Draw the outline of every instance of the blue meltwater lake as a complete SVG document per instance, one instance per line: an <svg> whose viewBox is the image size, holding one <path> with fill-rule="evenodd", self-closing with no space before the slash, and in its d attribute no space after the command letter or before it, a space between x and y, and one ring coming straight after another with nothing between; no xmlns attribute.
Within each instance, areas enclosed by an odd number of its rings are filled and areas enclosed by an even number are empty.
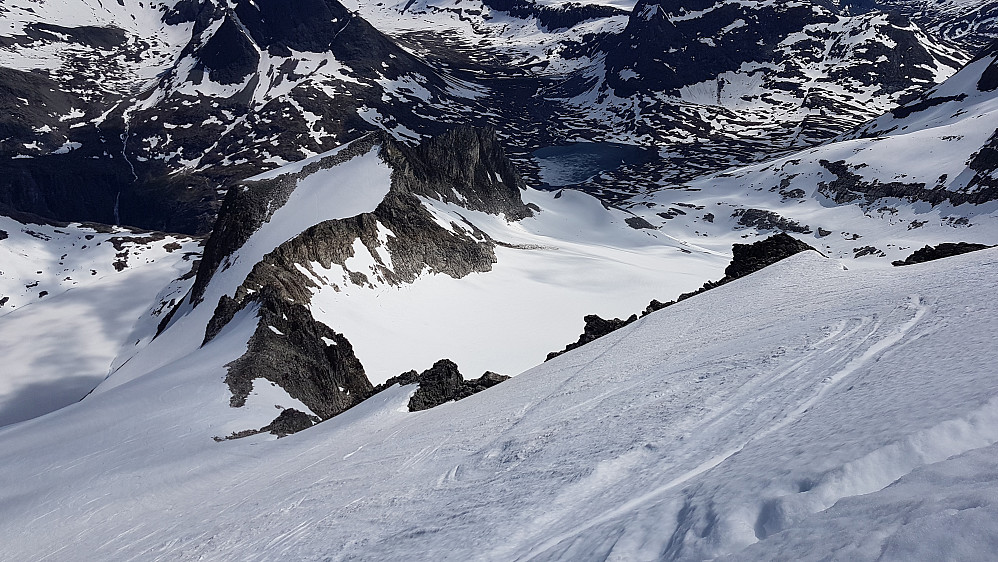
<svg viewBox="0 0 998 562"><path fill-rule="evenodd" d="M578 184L602 172L614 170L623 165L638 164L650 161L658 155L654 150L633 145L601 142L582 142L563 145L546 147L536 150L531 154L540 167L539 175L542 182L551 188Z"/></svg>

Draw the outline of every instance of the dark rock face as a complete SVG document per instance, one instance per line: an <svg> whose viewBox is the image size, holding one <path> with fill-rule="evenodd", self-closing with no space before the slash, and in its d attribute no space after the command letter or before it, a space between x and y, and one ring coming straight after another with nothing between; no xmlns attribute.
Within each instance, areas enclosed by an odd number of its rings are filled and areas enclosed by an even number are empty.
<svg viewBox="0 0 998 562"><path fill-rule="evenodd" d="M283 437L306 429L314 425L312 418L305 413L292 408L282 410L280 415L267 426L262 429L280 437Z"/></svg>
<svg viewBox="0 0 998 562"><path fill-rule="evenodd" d="M686 299L750 274L798 253L815 248L782 232L763 240L750 244L734 244L732 250L733 258L725 270L725 277L715 282L708 281L698 290L680 295L675 301L663 302L652 300L640 316L642 317ZM619 329L637 320L638 315L632 315L625 320L618 319L606 320L596 315L587 315L585 330L577 342L568 345L564 350L548 353L546 361Z"/></svg>
<svg viewBox="0 0 998 562"><path fill-rule="evenodd" d="M399 191L459 204L467 208L498 215L505 215L508 220L518 220L532 215L532 211L522 202L520 191L526 188L522 178L498 141L494 130L460 126L431 138L413 147L385 139L384 159L393 169L393 187Z"/></svg>
<svg viewBox="0 0 998 562"><path fill-rule="evenodd" d="M904 260L899 260L891 263L895 266L902 266L915 264L963 254L992 247L987 245L963 242L956 243L942 243L934 247L927 245L920 249L914 252Z"/></svg>
<svg viewBox="0 0 998 562"><path fill-rule="evenodd" d="M935 205L948 201L954 205L958 205L966 203L981 204L998 198L998 183L986 176L990 174L978 174L968 187L959 191L948 191L943 184L929 189L924 183L915 183L867 181L851 170L848 164L843 160L832 162L820 160L820 164L835 175L836 179L830 182L819 182L818 191L839 204L859 202L869 204L881 198L895 197L912 201L923 201ZM998 139L994 136L971 161L972 167L978 156L982 159L976 165L985 171L993 170L998 162L994 151L998 144Z"/></svg>
<svg viewBox="0 0 998 562"><path fill-rule="evenodd" d="M988 140L977 153L973 155L968 163L968 169L974 170L975 174L966 188L994 198L998 198L998 161L998 130Z"/></svg>
<svg viewBox="0 0 998 562"><path fill-rule="evenodd" d="M996 40L980 51L980 52L974 60L980 60L988 57L992 57L992 61L984 71L978 82L978 89L983 92L998 90L998 40Z"/></svg>
<svg viewBox="0 0 998 562"><path fill-rule="evenodd" d="M429 369L420 374L417 379L420 388L411 398L409 404L409 411L419 411L431 408L452 400L457 399L464 380L456 364L449 360L444 359L437 362Z"/></svg>
<svg viewBox="0 0 998 562"><path fill-rule="evenodd" d="M637 229L655 229L655 227L645 219L641 217L633 216L635 217L629 217L625 219L625 223L632 228Z"/></svg>
<svg viewBox="0 0 998 562"><path fill-rule="evenodd" d="M953 101L961 101L966 98L966 93L953 96L943 96L921 99L917 102L908 104L898 108L893 109L891 113L895 118L902 119L907 117L915 113L923 111L932 107Z"/></svg>
<svg viewBox="0 0 998 562"><path fill-rule="evenodd" d="M369 151L374 147L379 137L373 134L355 141L334 155L307 166L299 173L253 183L251 189L230 189L226 194L211 234L205 246L204 256L191 292L191 301L196 304L200 302L205 289L218 268L249 239L251 235L270 219L275 211L286 203L298 180L322 169L326 169Z"/></svg>
<svg viewBox="0 0 998 562"><path fill-rule="evenodd" d="M277 384L323 419L327 419L362 401L372 389L361 364L357 359L348 340L323 324L314 320L305 306L286 300L278 289L264 287L242 305L255 304L259 306L257 328L249 342L247 352L241 357L228 365L226 381L232 393L230 406L241 407L252 390L255 379L263 379ZM231 305L224 299L219 308Z"/></svg>
<svg viewBox="0 0 998 562"><path fill-rule="evenodd" d="M259 61L259 57L253 45L242 31L239 26L231 17L227 16L215 33L197 52L198 59L207 71L210 79L221 84L238 84L257 69Z"/></svg>
<svg viewBox="0 0 998 562"><path fill-rule="evenodd" d="M408 406L410 412L426 410L448 402L465 398L509 379L510 377L491 372L487 372L477 379L464 380L456 364L447 359L440 359L430 369L418 374L413 370L392 378L375 388L371 396L397 384L404 386L418 383L419 387L410 399Z"/></svg>

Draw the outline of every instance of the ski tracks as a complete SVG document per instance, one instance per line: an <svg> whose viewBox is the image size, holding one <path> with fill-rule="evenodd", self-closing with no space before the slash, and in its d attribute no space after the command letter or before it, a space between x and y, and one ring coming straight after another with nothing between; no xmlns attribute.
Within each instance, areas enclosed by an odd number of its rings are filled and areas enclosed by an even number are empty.
<svg viewBox="0 0 998 562"><path fill-rule="evenodd" d="M737 392L735 396L755 394L772 387L785 378L798 373L813 378L816 371L814 363L827 353L838 350L845 346L851 347L843 359L831 364L842 366L820 379L816 392L812 382L810 395L780 419L750 435L740 443L701 462L691 469L683 472L665 483L590 520L531 547L518 560L532 560L564 542L575 538L592 528L625 516L660 499L669 492L724 463L752 444L799 421L843 382L870 363L878 361L883 354L898 344L924 319L930 308L922 297L914 293L881 320L871 317L855 318L840 322L801 358L764 381L752 381ZM737 405L705 420L701 427L716 425L739 409ZM871 330L854 345L848 342L872 324ZM871 343L869 342L885 330L886 334Z"/></svg>

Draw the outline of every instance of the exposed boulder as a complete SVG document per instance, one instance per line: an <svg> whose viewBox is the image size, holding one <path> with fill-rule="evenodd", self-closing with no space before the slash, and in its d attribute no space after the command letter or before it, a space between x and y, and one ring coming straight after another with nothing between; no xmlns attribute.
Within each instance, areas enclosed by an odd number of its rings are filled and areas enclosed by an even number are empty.
<svg viewBox="0 0 998 562"><path fill-rule="evenodd" d="M289 408L284 410L271 423L258 429L250 429L234 432L227 436L223 437L217 436L213 439L217 442L239 439L263 433L271 433L279 438L299 432L312 426L319 420L305 413L293 408Z"/></svg>
<svg viewBox="0 0 998 562"><path fill-rule="evenodd" d="M296 409L290 408L283 410L280 415L267 426L261 429L268 431L279 437L283 437L306 429L314 425L312 418L307 414Z"/></svg>
<svg viewBox="0 0 998 562"><path fill-rule="evenodd" d="M410 399L408 406L410 412L426 410L448 402L465 398L509 379L511 377L491 372L487 372L477 379L465 380L461 374L456 364L447 359L441 359L424 372L409 371L387 381L373 390L371 396L397 384L404 386L418 383L419 387Z"/></svg>
<svg viewBox="0 0 998 562"><path fill-rule="evenodd" d="M597 315L586 315L584 318L585 324L584 331L576 342L568 344L564 350L549 353L545 360L549 360L561 354L584 345L601 337L619 329L637 320L637 315L632 315L625 320L615 318L607 320Z"/></svg>

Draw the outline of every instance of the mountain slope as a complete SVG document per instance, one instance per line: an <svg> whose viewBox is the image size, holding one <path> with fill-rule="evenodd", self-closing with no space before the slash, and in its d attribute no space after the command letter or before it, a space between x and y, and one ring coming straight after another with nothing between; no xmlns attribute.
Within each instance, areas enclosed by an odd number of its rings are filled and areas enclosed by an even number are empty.
<svg viewBox="0 0 998 562"><path fill-rule="evenodd" d="M768 161L702 177L678 187L667 182L652 187L644 183L645 194L629 198L626 207L666 233L692 232L701 245L715 236L728 236L732 231L759 232L787 230L811 237L811 244L830 255L887 261L905 258L912 249L937 241L973 241L989 244L995 240L994 175L998 165L994 157L995 134L998 129L998 85L992 77L998 68L993 47L942 84L900 107L827 144Z"/></svg>
<svg viewBox="0 0 998 562"><path fill-rule="evenodd" d="M4 544L4 557L68 559L81 549L106 558L255 559L273 558L396 559L418 556L491 559L602 559L606 557L686 559L753 553L760 557L847 548L858 558L905 556L906 537L917 531L921 547L935 549L991 527L993 475L978 462L997 440L994 404L991 282L996 272L994 249L892 270L853 272L807 253L669 308L475 396L422 413L404 412L412 387L394 389L316 428L279 441L212 442L228 418L217 376L249 335L244 315L192 357L39 420L0 430L3 472L18 484L4 488ZM877 507L917 500L921 506L904 521ZM961 526L931 524L946 513ZM933 478L931 503L924 500L926 478ZM964 548L988 548L985 543L960 540ZM79 452L72 464L65 463L66 450ZM44 540L29 529L50 528ZM973 510L947 511L969 501Z"/></svg>
<svg viewBox="0 0 998 562"><path fill-rule="evenodd" d="M31 217L21 217L24 222L0 216L0 346L4 351L4 364L0 372L0 426L39 416L80 400L98 385L113 367L126 360L152 339L157 321L184 294L191 283L200 253L199 241L179 235L139 231L93 224L89 225L51 223Z"/></svg>
<svg viewBox="0 0 998 562"><path fill-rule="evenodd" d="M528 177L535 178L533 150L579 140L637 143L660 154L647 173L677 181L825 140L887 110L950 75L969 55L921 31L903 18L875 11L851 16L843 7L821 2L782 7L765 2L728 3L724 8L651 2L578 5L524 1L383 3L345 6L336 0L257 1L183 0L138 6L78 0L35 9L25 0L14 0L0 15L0 106L9 111L0 118L0 206L63 220L87 220L182 232L207 233L227 187L258 172L321 153L378 129L411 143L460 123L495 127Z"/></svg>

